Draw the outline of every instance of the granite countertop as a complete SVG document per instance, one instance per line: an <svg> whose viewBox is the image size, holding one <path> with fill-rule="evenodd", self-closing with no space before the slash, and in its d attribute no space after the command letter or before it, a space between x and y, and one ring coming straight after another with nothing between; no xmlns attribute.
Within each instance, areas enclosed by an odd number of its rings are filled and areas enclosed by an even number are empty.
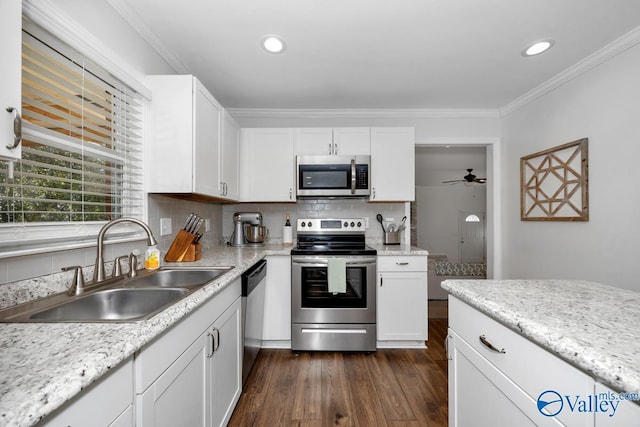
<svg viewBox="0 0 640 427"><path fill-rule="evenodd" d="M162 266L234 266L234 269L148 320L129 323L0 323L0 426L31 426L73 397L112 368L127 360L138 350L175 324L231 283L256 262L268 255L289 255L291 247L280 245L266 245L259 248L233 248L222 246L208 250L200 261L185 263L166 263Z"/></svg>
<svg viewBox="0 0 640 427"><path fill-rule="evenodd" d="M545 280L446 280L440 285L451 294L575 366L602 383L617 391L635 393L640 392L640 293L587 281Z"/></svg>
<svg viewBox="0 0 640 427"><path fill-rule="evenodd" d="M373 248L377 250L377 255L382 256L400 256L404 255L415 256L427 256L429 251L406 244L396 245L385 245L377 241L369 241L366 243Z"/></svg>

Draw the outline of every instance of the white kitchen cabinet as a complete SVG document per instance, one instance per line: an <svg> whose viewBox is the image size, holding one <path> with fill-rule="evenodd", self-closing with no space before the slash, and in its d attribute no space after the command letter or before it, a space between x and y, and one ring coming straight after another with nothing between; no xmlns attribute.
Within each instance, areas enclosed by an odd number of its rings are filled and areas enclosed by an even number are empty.
<svg viewBox="0 0 640 427"><path fill-rule="evenodd" d="M415 141L414 128L401 128L371 128L371 192L370 201L375 202L402 201L415 201Z"/></svg>
<svg viewBox="0 0 640 427"><path fill-rule="evenodd" d="M379 256L377 264L377 333L378 347L424 347L428 336L428 327L427 264L427 256Z"/></svg>
<svg viewBox="0 0 640 427"><path fill-rule="evenodd" d="M593 394L594 382L592 378L535 344L451 295L449 299L448 369L449 375L449 425L453 427L474 425L481 426L501 425L534 426L594 426L594 417L592 413L572 412L566 402L561 406L563 396L588 396ZM537 401L541 395L549 404L546 408L549 414L543 414L538 410Z"/></svg>
<svg viewBox="0 0 640 427"><path fill-rule="evenodd" d="M227 423L241 393L242 343L240 285L239 278L180 323L136 354L135 365L136 417L138 426L171 426L178 425L201 426L219 426Z"/></svg>
<svg viewBox="0 0 640 427"><path fill-rule="evenodd" d="M43 420L39 425L49 427L84 426L95 425L115 427L130 427L134 425L133 412L133 362L130 358L101 378L82 392L79 396L67 403L61 408Z"/></svg>
<svg viewBox="0 0 640 427"><path fill-rule="evenodd" d="M239 200L239 156L240 134L240 128L228 111L224 110L222 117L222 128L220 168L220 196L225 199L232 200Z"/></svg>
<svg viewBox="0 0 640 427"><path fill-rule="evenodd" d="M7 148L15 146L14 120L17 112L21 112L21 75L22 19L22 2L18 0L3 0L0 4L0 36L2 40L2 61L0 61L0 103L0 160L10 160L21 159L21 143L14 148ZM7 107L15 108L13 112L7 111Z"/></svg>
<svg viewBox="0 0 640 427"><path fill-rule="evenodd" d="M198 79L190 75L170 75L166 76L148 76L153 98L148 107L148 129L146 150L148 169L148 191L152 193L193 194L214 197L220 196L220 129L222 107L207 90Z"/></svg>
<svg viewBox="0 0 640 427"><path fill-rule="evenodd" d="M294 130L289 128L243 128L241 132L240 157L240 200L247 202L296 202L295 179Z"/></svg>
<svg viewBox="0 0 640 427"><path fill-rule="evenodd" d="M370 155L370 128L365 127L359 128L299 128L295 130L295 149L296 155Z"/></svg>
<svg viewBox="0 0 640 427"><path fill-rule="evenodd" d="M632 396L625 395L621 396L619 392L614 391L608 387L596 381L595 386L595 394L600 398L614 402L617 406L614 413L610 407L604 407L606 411L595 413L595 427L637 427L640 423L640 403L638 393ZM626 400L633 397L637 401Z"/></svg>
<svg viewBox="0 0 640 427"><path fill-rule="evenodd" d="M265 306L263 330L263 348L290 348L291 342L291 256L274 256L266 256L268 266L265 287Z"/></svg>

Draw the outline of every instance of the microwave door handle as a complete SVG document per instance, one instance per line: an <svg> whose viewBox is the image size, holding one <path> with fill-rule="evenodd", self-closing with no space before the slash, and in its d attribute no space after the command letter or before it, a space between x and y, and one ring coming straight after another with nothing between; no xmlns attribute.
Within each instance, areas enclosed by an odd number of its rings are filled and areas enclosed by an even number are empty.
<svg viewBox="0 0 640 427"><path fill-rule="evenodd" d="M355 194L356 188L356 168L355 159L351 159L351 194Z"/></svg>

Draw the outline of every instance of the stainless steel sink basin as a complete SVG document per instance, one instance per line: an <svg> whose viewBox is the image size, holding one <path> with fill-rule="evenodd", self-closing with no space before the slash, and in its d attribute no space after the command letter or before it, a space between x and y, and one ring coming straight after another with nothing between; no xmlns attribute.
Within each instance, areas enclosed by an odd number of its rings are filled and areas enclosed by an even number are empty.
<svg viewBox="0 0 640 427"><path fill-rule="evenodd" d="M165 269L161 269L151 274L144 276L139 276L131 281L131 286L158 287L172 287L195 286L203 285L213 280L232 269L234 267L214 267L216 268L198 269L183 268Z"/></svg>
<svg viewBox="0 0 640 427"><path fill-rule="evenodd" d="M84 293L78 296L68 296L65 292L18 305L0 311L0 322L130 322L147 319L159 313L173 304L223 275L235 267L216 267L200 268L179 267L175 268L164 268L151 272L140 272L138 276L131 278L110 279L93 287L89 286Z"/></svg>
<svg viewBox="0 0 640 427"><path fill-rule="evenodd" d="M165 307L189 293L189 289L181 288L118 288L99 291L78 298L66 303L32 314L29 318L35 320L60 321L95 321L114 320L118 321L139 319L151 316Z"/></svg>

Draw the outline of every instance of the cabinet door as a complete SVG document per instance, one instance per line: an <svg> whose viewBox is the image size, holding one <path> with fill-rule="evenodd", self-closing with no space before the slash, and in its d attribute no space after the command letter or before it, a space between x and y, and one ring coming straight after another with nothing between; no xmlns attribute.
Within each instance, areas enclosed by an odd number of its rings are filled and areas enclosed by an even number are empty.
<svg viewBox="0 0 640 427"><path fill-rule="evenodd" d="M333 136L331 128L299 128L295 130L295 155L330 155L334 154L333 143Z"/></svg>
<svg viewBox="0 0 640 427"><path fill-rule="evenodd" d="M209 336L205 332L142 394L137 397L137 426L167 427L182 426L208 426L209 412L209 392L207 379L209 375L210 363L209 355L211 348Z"/></svg>
<svg viewBox="0 0 640 427"><path fill-rule="evenodd" d="M212 332L215 337L215 348L211 359L211 397L209 401L211 406L212 426L223 426L228 423L242 390L241 382L242 368L242 354L243 350L241 316L241 299L239 298L213 323Z"/></svg>
<svg viewBox="0 0 640 427"><path fill-rule="evenodd" d="M339 155L370 155L370 128L333 128L333 134L334 154Z"/></svg>
<svg viewBox="0 0 640 427"><path fill-rule="evenodd" d="M21 159L21 145L11 149L6 147L14 145L14 117L16 113L6 111L6 107L12 107L21 112L21 42L22 4L21 0L3 0L0 4L0 36L2 40L2 60L0 66L0 159Z"/></svg>
<svg viewBox="0 0 640 427"><path fill-rule="evenodd" d="M293 129L271 128L267 129L241 129L241 200L255 202L295 202L295 173L294 140ZM246 183L242 183L246 179Z"/></svg>
<svg viewBox="0 0 640 427"><path fill-rule="evenodd" d="M377 304L377 338L381 341L397 340L404 341L427 341L428 320L427 311L427 272L378 272Z"/></svg>
<svg viewBox="0 0 640 427"><path fill-rule="evenodd" d="M372 191L370 200L378 202L387 201L415 201L415 140L413 128L371 128L371 175Z"/></svg>
<svg viewBox="0 0 640 427"><path fill-rule="evenodd" d="M221 107L213 97L199 81L194 78L194 126L193 175L193 189L195 193L212 196L219 196L220 171L219 167L220 157L220 137Z"/></svg>
<svg viewBox="0 0 640 427"><path fill-rule="evenodd" d="M291 334L291 260L290 256L269 256L267 259L268 266L265 287L265 307L263 331L263 341L267 341L266 345L275 347L290 346ZM272 344L267 342L272 340Z"/></svg>
<svg viewBox="0 0 640 427"><path fill-rule="evenodd" d="M554 417L547 417L539 413L536 406L536 402L456 334L450 330L448 339L449 405L449 426L454 427L503 425L508 426L564 426L561 422Z"/></svg>
<svg viewBox="0 0 640 427"><path fill-rule="evenodd" d="M595 395L601 397L605 400L610 401L616 406L615 413L610 406L603 406L606 411L595 413L595 427L630 427L637 426L640 422L640 402L638 402L638 394L628 395L621 395L601 383L595 382ZM628 400L623 400L631 398L636 399L636 401Z"/></svg>
<svg viewBox="0 0 640 427"><path fill-rule="evenodd" d="M239 150L240 130L238 125L230 114L225 110L223 113L221 151L220 167L221 169L221 182L220 195L226 199L233 200L239 200L238 174L239 166Z"/></svg>

